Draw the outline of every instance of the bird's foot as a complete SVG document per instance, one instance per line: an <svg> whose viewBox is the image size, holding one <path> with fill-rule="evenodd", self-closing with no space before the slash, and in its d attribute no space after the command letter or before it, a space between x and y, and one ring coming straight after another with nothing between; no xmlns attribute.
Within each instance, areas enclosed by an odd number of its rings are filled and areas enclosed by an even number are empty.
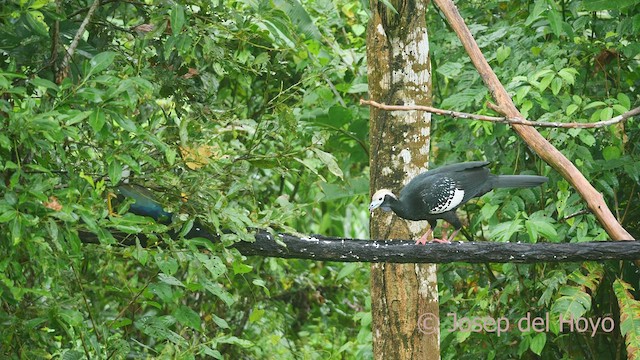
<svg viewBox="0 0 640 360"><path fill-rule="evenodd" d="M447 244L449 244L451 243L450 239L439 239L435 238L431 240L431 242Z"/></svg>
<svg viewBox="0 0 640 360"><path fill-rule="evenodd" d="M415 245L420 245L418 244L425 245L426 245L427 242L429 242L428 237L430 237L432 233L433 229L429 229L421 238L416 241Z"/></svg>

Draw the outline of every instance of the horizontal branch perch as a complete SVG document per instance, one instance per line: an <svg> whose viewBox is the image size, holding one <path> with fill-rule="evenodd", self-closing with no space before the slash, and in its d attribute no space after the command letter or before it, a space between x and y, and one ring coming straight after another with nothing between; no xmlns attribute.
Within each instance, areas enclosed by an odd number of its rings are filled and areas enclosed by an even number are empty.
<svg viewBox="0 0 640 360"><path fill-rule="evenodd" d="M369 105L383 110L392 111L423 111L435 114L457 118L492 122L497 123L514 124L538 127L569 128L599 128L615 124L626 120L629 118L640 114L640 107L635 108L625 113L605 121L590 123L581 123L573 122L569 123L553 122L532 121L524 119L517 118L497 117L485 115L472 114L449 110L445 110L428 106L416 105L387 105L371 100L366 100L360 99L360 105Z"/></svg>
<svg viewBox="0 0 640 360"><path fill-rule="evenodd" d="M444 263L457 262L480 263L490 262L497 263L571 262L613 260L633 260L640 259L640 242L630 241L563 243L533 243L471 242L454 242L450 244L429 243L425 245L415 245L415 240L376 240L346 239L316 235L308 236L299 236L288 234L272 234L263 230L256 230L254 243L242 241L231 245L245 256L256 256L343 262L435 263ZM136 244L135 237L129 234L111 232L122 246L131 246ZM200 229L195 233L190 233L186 238L195 237L205 238L216 243L220 238ZM96 234L81 231L80 238L83 243L99 243ZM139 234L142 246L146 246L146 236ZM176 234L171 235L177 239Z"/></svg>
<svg viewBox="0 0 640 360"><path fill-rule="evenodd" d="M425 245L415 245L415 240L363 240L332 238L319 236L301 237L285 234L275 234L287 247L276 244L271 234L260 230L255 235L255 243L241 242L234 245L243 255L248 255L346 262L434 263L464 262L473 263L481 263L485 262L502 263L567 262L612 260L616 259L625 260L640 259L640 242L632 241L566 243L508 243L486 242L456 242L449 244L430 243Z"/></svg>

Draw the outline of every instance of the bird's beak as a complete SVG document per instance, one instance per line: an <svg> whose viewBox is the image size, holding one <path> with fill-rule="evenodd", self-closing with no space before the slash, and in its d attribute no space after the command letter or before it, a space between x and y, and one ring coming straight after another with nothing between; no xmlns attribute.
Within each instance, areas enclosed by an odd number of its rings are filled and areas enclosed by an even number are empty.
<svg viewBox="0 0 640 360"><path fill-rule="evenodd" d="M373 213L375 209L379 207L380 204L379 204L375 202L371 202L369 206L370 215L372 216Z"/></svg>

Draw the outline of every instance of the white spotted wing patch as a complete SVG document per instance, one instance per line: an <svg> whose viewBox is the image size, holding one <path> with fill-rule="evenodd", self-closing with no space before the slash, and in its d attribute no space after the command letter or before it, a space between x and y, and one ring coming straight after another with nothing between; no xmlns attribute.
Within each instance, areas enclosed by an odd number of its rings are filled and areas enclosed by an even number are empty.
<svg viewBox="0 0 640 360"><path fill-rule="evenodd" d="M429 188L422 192L421 195L424 199L424 202L432 205L432 206L428 213L435 214L441 214L452 210L459 206L463 200L465 193L463 189L458 188L457 184L451 178L441 178Z"/></svg>

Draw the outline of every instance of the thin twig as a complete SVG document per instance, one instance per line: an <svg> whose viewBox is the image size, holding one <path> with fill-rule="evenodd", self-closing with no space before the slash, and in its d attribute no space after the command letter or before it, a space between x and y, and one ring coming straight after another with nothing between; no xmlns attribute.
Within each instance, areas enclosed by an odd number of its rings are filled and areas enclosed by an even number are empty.
<svg viewBox="0 0 640 360"><path fill-rule="evenodd" d="M68 70L67 69L71 59L74 54L77 47L86 27L87 26L95 11L100 4L100 0L95 0L89 9L87 13L67 51L61 63L60 68L60 72L58 75L58 82L61 83L64 78L66 78Z"/></svg>
<svg viewBox="0 0 640 360"><path fill-rule="evenodd" d="M517 118L498 117L485 115L473 114L449 110L445 110L429 106L415 105L388 105L371 100L366 100L360 99L360 105L369 105L383 110L392 111L423 111L440 115L463 119L484 121L509 124L515 124L538 127L569 128L599 128L615 124L624 121L633 116L640 114L640 106L629 111L608 120L591 123L581 123L573 122L569 123L533 121Z"/></svg>
<svg viewBox="0 0 640 360"><path fill-rule="evenodd" d="M587 209L583 209L579 211L578 211L564 217L563 218L563 219L561 220L566 221L574 217L576 217L582 215L588 214L591 212Z"/></svg>

